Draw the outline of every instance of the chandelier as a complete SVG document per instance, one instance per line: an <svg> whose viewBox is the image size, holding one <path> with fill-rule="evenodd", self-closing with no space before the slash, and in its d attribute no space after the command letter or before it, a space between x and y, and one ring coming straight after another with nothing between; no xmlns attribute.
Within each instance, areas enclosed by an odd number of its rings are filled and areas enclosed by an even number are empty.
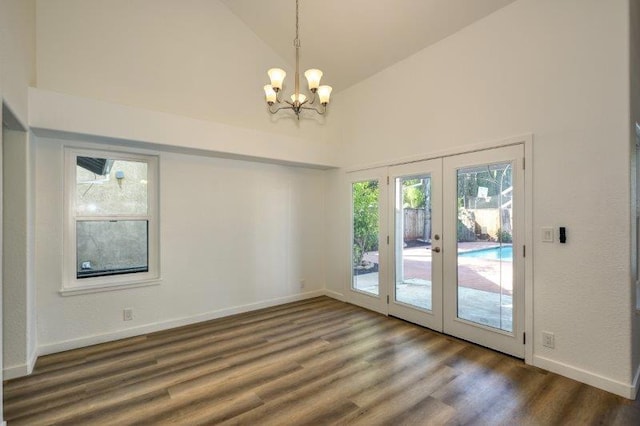
<svg viewBox="0 0 640 426"><path fill-rule="evenodd" d="M299 0L296 0L296 36L294 41L296 65L295 72L295 92L291 97L291 101L280 98L280 93L286 73L284 70L277 68L268 69L268 73L271 83L264 86L266 100L269 112L274 114L281 110L292 109L299 121L302 110L312 110L321 115L325 113L327 105L329 102L332 87L327 85L320 85L320 80L323 74L319 69L308 69L304 74L308 82L308 86L311 93L310 99L305 95L300 92L299 59L300 42L299 35Z"/></svg>

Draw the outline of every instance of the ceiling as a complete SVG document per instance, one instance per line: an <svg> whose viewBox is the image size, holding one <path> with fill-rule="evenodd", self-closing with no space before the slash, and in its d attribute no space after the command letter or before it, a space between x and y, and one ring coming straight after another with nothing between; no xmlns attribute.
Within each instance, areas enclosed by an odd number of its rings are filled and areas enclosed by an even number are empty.
<svg viewBox="0 0 640 426"><path fill-rule="evenodd" d="M300 0L301 73L308 68L319 68L324 72L323 83L333 86L334 91L342 90L437 42L514 1L510 0ZM295 0L220 0L261 39L287 62L273 65L282 68L292 77L295 58L293 43L295 35Z"/></svg>

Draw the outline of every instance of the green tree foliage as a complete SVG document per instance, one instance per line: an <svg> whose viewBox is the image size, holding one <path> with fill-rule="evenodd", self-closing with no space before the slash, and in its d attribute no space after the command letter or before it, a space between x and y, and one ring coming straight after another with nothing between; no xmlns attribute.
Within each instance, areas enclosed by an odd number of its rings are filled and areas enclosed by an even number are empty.
<svg viewBox="0 0 640 426"><path fill-rule="evenodd" d="M513 242L511 233L500 228L497 233L497 238L498 242L505 243L511 243Z"/></svg>
<svg viewBox="0 0 640 426"><path fill-rule="evenodd" d="M425 208L426 198L424 184L422 179L407 179L402 181L403 187L403 206L411 208Z"/></svg>
<svg viewBox="0 0 640 426"><path fill-rule="evenodd" d="M355 182L352 187L353 205L353 257L354 265L361 264L364 254L369 251L378 249L379 217L378 203L379 195L379 187L377 181Z"/></svg>

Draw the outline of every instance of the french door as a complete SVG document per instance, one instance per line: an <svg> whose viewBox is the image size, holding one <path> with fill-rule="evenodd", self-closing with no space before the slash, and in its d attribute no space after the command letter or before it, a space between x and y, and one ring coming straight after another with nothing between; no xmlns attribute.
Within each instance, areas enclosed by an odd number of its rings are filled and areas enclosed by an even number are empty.
<svg viewBox="0 0 640 426"><path fill-rule="evenodd" d="M352 258L353 266L350 299L353 303L391 315L519 357L524 357L524 266L522 249L524 236L524 176L522 167L523 145L515 145L368 171L352 175ZM378 231L375 235L366 229Z"/></svg>
<svg viewBox="0 0 640 426"><path fill-rule="evenodd" d="M392 167L388 169L391 195L389 218L391 222L390 231L390 264L391 262L388 314L393 315L438 331L443 331L443 315L442 222L442 159L437 159Z"/></svg>

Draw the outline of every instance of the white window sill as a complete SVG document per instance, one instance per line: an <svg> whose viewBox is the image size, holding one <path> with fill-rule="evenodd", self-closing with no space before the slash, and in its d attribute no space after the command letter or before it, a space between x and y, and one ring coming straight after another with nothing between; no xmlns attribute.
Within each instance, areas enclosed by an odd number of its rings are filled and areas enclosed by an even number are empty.
<svg viewBox="0 0 640 426"><path fill-rule="evenodd" d="M128 289L158 285L162 282L160 278L144 281L132 282L116 283L110 284L90 285L70 287L64 287L59 290L60 296L70 296L111 291L124 290Z"/></svg>

